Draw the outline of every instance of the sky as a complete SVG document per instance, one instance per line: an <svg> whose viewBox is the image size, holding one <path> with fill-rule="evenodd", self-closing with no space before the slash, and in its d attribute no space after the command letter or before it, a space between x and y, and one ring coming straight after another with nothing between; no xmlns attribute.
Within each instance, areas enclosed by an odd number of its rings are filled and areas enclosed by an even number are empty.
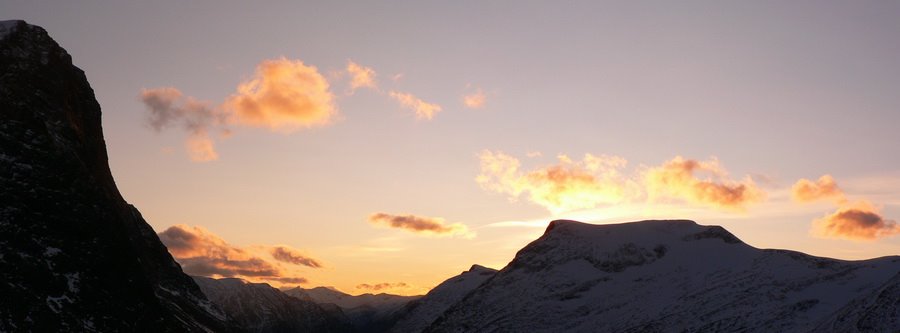
<svg viewBox="0 0 900 333"><path fill-rule="evenodd" d="M141 3L105 1L63 2L3 1L0 5L0 19L23 19L46 28L84 70L103 109L103 124L112 172L124 197L138 208L188 274L237 277L281 287L333 286L347 293L419 294L475 264L501 269L521 247L540 236L549 221L562 217L598 224L657 218L684 218L706 225L721 225L754 247L798 250L814 255L853 260L900 254L900 130L900 3L883 1L623 2L577 1L562 2L502 1L271 2L161 1Z"/></svg>

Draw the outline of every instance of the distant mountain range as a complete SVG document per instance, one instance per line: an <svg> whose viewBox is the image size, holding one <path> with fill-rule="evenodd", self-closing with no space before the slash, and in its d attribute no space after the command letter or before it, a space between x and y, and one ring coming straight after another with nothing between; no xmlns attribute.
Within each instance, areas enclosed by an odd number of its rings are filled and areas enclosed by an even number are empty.
<svg viewBox="0 0 900 333"><path fill-rule="evenodd" d="M331 288L323 287L308 289L296 288L285 291L287 295L325 305L334 305L340 308L345 313L351 324L357 332L374 333L384 332L391 328L396 321L404 312L404 307L411 301L417 300L421 296L402 296L387 294L364 294L355 296L347 294Z"/></svg>
<svg viewBox="0 0 900 333"><path fill-rule="evenodd" d="M239 279L233 278L215 279L204 277L194 277L194 279L206 295L240 326L241 330L249 332L320 332L324 333L349 332L355 331L350 325L350 321L337 306L322 306L309 300L292 297L266 284L260 283L252 283Z"/></svg>
<svg viewBox="0 0 900 333"><path fill-rule="evenodd" d="M498 272L478 265L440 284L423 297L408 297L384 294L352 296L329 288L279 290L266 285L237 280L186 276L138 211L121 197L109 170L98 105L83 72L71 64L71 57L40 28L21 21L0 21L0 316L0 332L96 332L630 332L900 332L900 256L854 261L820 258L793 251L760 249L749 246L721 227L700 225L686 220L650 221L603 225L560 220L551 222L542 236L518 252L513 260Z"/></svg>

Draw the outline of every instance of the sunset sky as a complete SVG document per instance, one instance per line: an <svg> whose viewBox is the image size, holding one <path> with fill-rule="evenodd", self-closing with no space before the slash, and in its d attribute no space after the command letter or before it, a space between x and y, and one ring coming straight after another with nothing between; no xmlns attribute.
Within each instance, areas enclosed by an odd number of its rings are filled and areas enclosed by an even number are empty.
<svg viewBox="0 0 900 333"><path fill-rule="evenodd" d="M23 19L46 28L84 70L103 109L103 124L113 173L124 197L138 208L189 273L240 277L277 286L333 286L348 293L381 292L416 295L475 264L501 269L523 245L540 236L550 219L567 218L594 223L612 223L654 218L682 218L724 227L754 247L791 249L845 260L900 254L900 2L883 1L615 2L432 2L428 1L271 3L241 2L45 2L5 1L0 4L0 19Z"/></svg>

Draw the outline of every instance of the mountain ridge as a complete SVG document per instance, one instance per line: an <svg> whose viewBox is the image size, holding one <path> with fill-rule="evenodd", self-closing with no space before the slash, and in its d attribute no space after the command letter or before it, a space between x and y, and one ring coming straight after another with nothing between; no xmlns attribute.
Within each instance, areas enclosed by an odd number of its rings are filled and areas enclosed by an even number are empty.
<svg viewBox="0 0 900 333"><path fill-rule="evenodd" d="M891 256L859 261L848 261L816 257L793 251L758 249L743 242L722 227L700 225L690 220L654 220L602 225L562 220L551 222L543 235L520 250L509 264L441 315L423 332L519 331L542 332L564 331L577 332L644 332L791 331L812 332L855 298L884 306L868 312L885 316L877 322L896 322L896 295L892 294L891 278L900 271L900 256ZM880 302L869 300L873 294L885 296ZM852 319L861 315L850 312L844 317ZM879 287L890 292L876 293Z"/></svg>

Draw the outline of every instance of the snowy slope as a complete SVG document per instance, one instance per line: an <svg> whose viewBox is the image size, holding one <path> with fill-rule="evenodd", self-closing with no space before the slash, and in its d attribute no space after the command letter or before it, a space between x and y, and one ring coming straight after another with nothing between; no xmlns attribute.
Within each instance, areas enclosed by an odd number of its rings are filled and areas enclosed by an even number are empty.
<svg viewBox="0 0 900 333"><path fill-rule="evenodd" d="M609 225L593 225L570 221L552 221L544 235L518 252L515 259L493 277L448 310L426 332L794 332L817 331L816 327L857 299L868 300L881 294L885 310L879 308L867 313L895 318L878 318L879 322L896 322L896 281L892 280L900 271L900 257L886 257L863 261L845 261L814 257L793 251L756 249L742 242L721 227L699 225L691 221L648 221ZM841 313L848 318L857 318L859 314L852 311Z"/></svg>
<svg viewBox="0 0 900 333"><path fill-rule="evenodd" d="M478 265L473 265L470 269L441 283L420 299L409 303L405 312L389 332L396 333L409 333L420 332L426 328L452 305L458 302L488 279L496 274L496 270Z"/></svg>
<svg viewBox="0 0 900 333"><path fill-rule="evenodd" d="M348 332L352 331L347 319L339 309L326 309L312 302L291 297L265 283L252 283L239 279L233 278L215 279L195 276L194 279L210 300L221 308L241 326L246 332Z"/></svg>
<svg viewBox="0 0 900 333"><path fill-rule="evenodd" d="M849 303L836 313L828 316L814 331L819 332L900 332L900 271L892 279L870 293Z"/></svg>
<svg viewBox="0 0 900 333"><path fill-rule="evenodd" d="M305 289L299 287L285 291L286 294L300 299L311 300L321 305L332 304L341 308L357 331L371 333L384 332L391 327L404 312L405 307L409 302L420 298L422 296L402 296L382 293L376 294L349 295L332 288L320 287Z"/></svg>

